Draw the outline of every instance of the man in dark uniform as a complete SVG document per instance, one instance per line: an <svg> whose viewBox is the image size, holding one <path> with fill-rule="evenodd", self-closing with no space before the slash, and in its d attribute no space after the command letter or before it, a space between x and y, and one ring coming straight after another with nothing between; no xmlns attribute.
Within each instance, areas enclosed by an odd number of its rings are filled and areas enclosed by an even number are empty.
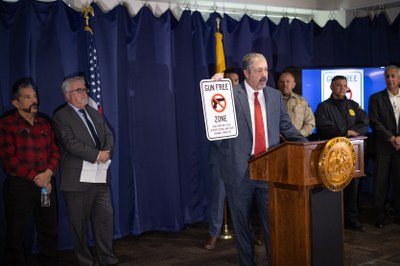
<svg viewBox="0 0 400 266"><path fill-rule="evenodd" d="M319 104L315 113L317 133L321 139L329 139L340 136L349 138L366 135L368 130L368 117L365 111L355 101L347 99L346 94L348 89L347 84L347 80L345 76L334 76L331 82L331 86L332 93L330 98ZM344 214L345 226L350 229L362 231L365 231L363 226L359 221L358 198L359 179L353 179L350 183L344 190Z"/></svg>

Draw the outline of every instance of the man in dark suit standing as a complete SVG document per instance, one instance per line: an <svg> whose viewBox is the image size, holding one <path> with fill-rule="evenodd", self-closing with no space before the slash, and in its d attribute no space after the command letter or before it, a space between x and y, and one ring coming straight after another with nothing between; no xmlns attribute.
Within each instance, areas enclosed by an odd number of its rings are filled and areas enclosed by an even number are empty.
<svg viewBox="0 0 400 266"><path fill-rule="evenodd" d="M95 261L88 246L88 224L90 220L93 231L93 236L95 244L96 258L101 265L110 265L115 264L119 261L113 252L113 210L109 185L107 179L99 181L87 181L82 171L84 165L106 163L110 158L114 143L113 135L101 114L93 108L88 105L88 97L84 79L81 75L64 80L62 84L62 91L65 97L67 104L55 113L53 119L53 125L61 152L61 166L60 189L63 193L69 218L75 252L79 265L93 265Z"/></svg>
<svg viewBox="0 0 400 266"><path fill-rule="evenodd" d="M396 223L400 224L400 132L400 126L399 122L400 114L400 95L399 91L400 77L400 70L397 66L391 65L386 67L384 73L386 85L385 89L370 96L369 103L369 119L376 145L376 158L374 162L374 205L376 212L376 222L375 226L378 228L383 228L385 224L385 211L384 206L387 195L388 181L391 174L392 178L392 184L394 193L394 218Z"/></svg>
<svg viewBox="0 0 400 266"><path fill-rule="evenodd" d="M254 199L257 205L264 235L265 245L268 259L270 260L269 231L268 192L268 184L264 181L255 181L250 179L248 163L250 157L260 155L270 148L280 144L280 133L285 138L292 141L307 141L293 125L288 114L280 92L270 87L266 86L268 78L268 66L266 58L262 54L251 53L244 56L243 61L243 72L246 80L233 88L236 115L239 134L236 138L228 139L218 142L214 150L219 170L219 175L224 182L226 194L230 208L231 217L237 238L237 249L241 265L256 265L254 242L254 235L250 221L251 211ZM218 80L223 77L222 73L214 75L214 79Z"/></svg>

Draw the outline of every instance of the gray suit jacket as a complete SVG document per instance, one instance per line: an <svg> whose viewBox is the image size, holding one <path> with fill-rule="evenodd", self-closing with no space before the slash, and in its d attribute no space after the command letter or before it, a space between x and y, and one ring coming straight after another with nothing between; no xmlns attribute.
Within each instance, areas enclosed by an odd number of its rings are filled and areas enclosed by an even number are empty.
<svg viewBox="0 0 400 266"><path fill-rule="evenodd" d="M83 160L94 163L100 151L96 149L95 144L85 124L73 108L68 103L54 114L53 119L53 125L57 141L60 148L61 154L60 173L61 171L60 184L60 191L84 191L88 189L91 184L79 182L82 168ZM86 109L95 127L101 143L102 150L108 150L112 151L114 144L114 139L113 134L107 125L103 117L98 111L91 107L87 106Z"/></svg>
<svg viewBox="0 0 400 266"><path fill-rule="evenodd" d="M248 161L250 157L253 143L253 139L251 117L247 94L244 83L233 87L238 131L238 137L230 139L223 140L216 143L213 152L218 153L211 158L218 163L221 179L226 183L237 186L241 183L242 179L248 176ZM269 147L272 148L280 143L280 134L289 141L296 141L307 142L300 132L294 127L286 110L281 93L277 90L270 87L265 87L263 91L266 103L268 138Z"/></svg>
<svg viewBox="0 0 400 266"><path fill-rule="evenodd" d="M370 125L373 131L373 138L375 138L375 149L377 153L386 154L391 154L396 152L395 148L392 145L388 140L390 137L398 135L397 132L397 126L395 116L392 105L390 101L388 93L386 89L385 89L370 96L369 100L368 113L369 117Z"/></svg>

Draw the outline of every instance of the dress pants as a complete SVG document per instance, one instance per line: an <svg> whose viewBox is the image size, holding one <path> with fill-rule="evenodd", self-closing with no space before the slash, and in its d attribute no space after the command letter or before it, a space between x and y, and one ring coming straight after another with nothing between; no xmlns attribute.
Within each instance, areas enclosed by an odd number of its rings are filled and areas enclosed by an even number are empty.
<svg viewBox="0 0 400 266"><path fill-rule="evenodd" d="M389 178L392 177L392 181L394 200L393 209L394 207L394 215L395 219L400 219L400 151L396 151L394 154L388 155L377 154L374 163L374 167L373 171L374 175L374 205L376 213L376 218L378 222L384 223L385 209L384 205L387 198Z"/></svg>
<svg viewBox="0 0 400 266"><path fill-rule="evenodd" d="M53 187L53 191L50 195L51 205L48 207L41 207L41 189L32 182L26 180L20 177L11 176L7 176L4 183L4 201L5 207L6 229L5 258L5 264L10 266L25 265L24 252L24 243L27 224L32 214L33 214L36 227L39 249L39 260L41 265L46 265L53 266L58 264L58 259L57 250L58 246L57 227L57 204L55 194L54 182L52 182Z"/></svg>
<svg viewBox="0 0 400 266"><path fill-rule="evenodd" d="M212 179L212 183L211 194L210 207L209 230L209 235L213 237L217 237L220 235L223 222L224 207L225 191L224 185L222 181L218 175L217 171L215 171L216 165L211 165Z"/></svg>
<svg viewBox="0 0 400 266"><path fill-rule="evenodd" d="M118 259L113 252L113 210L110 190L108 184L91 184L89 189L85 191L74 192L70 191L63 191L63 193L67 209L75 253L78 261L79 265L91 266L97 261L102 265L116 264ZM93 232L95 254L92 254L88 244L88 225L90 221Z"/></svg>
<svg viewBox="0 0 400 266"><path fill-rule="evenodd" d="M360 180L360 179L356 178L357 179L352 179L350 183L348 185L344 190L344 218L345 222L354 224L355 223L360 222L359 219L358 197L359 184Z"/></svg>
<svg viewBox="0 0 400 266"><path fill-rule="evenodd" d="M269 219L268 196L268 188L266 182L262 181L254 181L249 179L248 174L237 187L226 183L225 184L225 189L230 211L232 222L235 229L235 233L237 240L237 250L240 262L240 265L253 266L257 265L255 254L254 237L254 232L251 226L251 213L253 205L253 201L255 200L258 209L262 230L264 234L264 239L268 263L270 266L270 252L269 229Z"/></svg>

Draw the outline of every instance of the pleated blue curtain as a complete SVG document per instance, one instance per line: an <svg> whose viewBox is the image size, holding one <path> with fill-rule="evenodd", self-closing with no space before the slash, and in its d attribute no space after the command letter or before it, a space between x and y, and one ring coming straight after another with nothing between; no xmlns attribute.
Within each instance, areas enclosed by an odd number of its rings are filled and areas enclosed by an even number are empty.
<svg viewBox="0 0 400 266"><path fill-rule="evenodd" d="M346 29L345 34L345 39L343 40L346 44L346 49L345 47L346 55L344 65L365 66L370 66L372 62L371 57L371 22L369 17L365 17L361 18L358 18L352 21ZM373 51L376 53L379 51Z"/></svg>
<svg viewBox="0 0 400 266"><path fill-rule="evenodd" d="M184 11L178 21L169 10L159 17L155 17L149 7L143 7L135 16L131 16L124 5L119 5L105 14L97 4L92 4L96 15L90 21L96 42L101 75L104 113L115 135L116 145L110 170L113 201L115 212L115 239L130 234L139 234L150 230L179 231L187 224L207 220L210 177L208 162L208 141L205 133L199 86L200 80L213 76L215 67L215 18L221 15L213 12L206 21L199 12ZM390 25L385 16L381 15L371 18L356 18L345 30L335 21L331 21L321 28L312 21L308 23L295 19L290 22L288 18L283 18L277 26L267 17L257 20L245 15L238 21L225 14L221 22L227 67L241 67L242 56L252 51L263 53L268 58L270 73L269 85L274 86L278 73L288 67L388 65L393 62L400 62L399 18ZM70 8L61 1L47 2L21 0L15 3L0 2L0 112L11 110L10 91L12 83L19 78L30 76L36 81L40 99L40 111L51 117L55 109L65 102L60 87L62 80L70 74L87 70L86 37L84 30L84 19L81 13ZM72 247L62 194L58 193L60 249ZM4 206L0 205L0 228L4 228ZM0 230L0 243L1 253L4 242L4 230ZM0 170L0 180L4 180L4 174ZM3 182L0 182L0 193L1 198Z"/></svg>
<svg viewBox="0 0 400 266"><path fill-rule="evenodd" d="M314 51L320 48L314 47L314 29L316 25L313 21L310 23L305 23L295 18L290 25L290 29L292 40L292 44L291 48L292 50L292 66L297 67L314 67Z"/></svg>
<svg viewBox="0 0 400 266"><path fill-rule="evenodd" d="M242 58L244 55L250 51L261 53L265 55L270 66L274 66L273 51L273 38L272 40L274 26L271 20L266 17L259 21L252 18L247 15L244 15L239 22L234 22L232 18L227 15L226 14L222 20L222 28L226 63L227 67L237 67L241 68ZM275 80L271 75L267 85L273 86ZM272 32L270 31L272 26Z"/></svg>
<svg viewBox="0 0 400 266"><path fill-rule="evenodd" d="M314 54L314 66L328 66L332 64L337 66L341 66L344 62L345 56L344 51L347 45L344 34L345 34L345 29L335 20L329 20L326 24L322 29L318 29L318 33L314 35L314 43L315 47Z"/></svg>
<svg viewBox="0 0 400 266"><path fill-rule="evenodd" d="M272 37L273 41L273 49L274 67L275 71L279 73L285 70L285 68L291 67L292 55L292 43L290 31L290 26L289 19L286 17L280 20L279 24L274 32Z"/></svg>
<svg viewBox="0 0 400 266"><path fill-rule="evenodd" d="M374 16L371 22L371 66L375 66L382 62L390 62L391 56L387 51L389 46L390 34L390 26L387 20L385 15L381 13L380 15Z"/></svg>
<svg viewBox="0 0 400 266"><path fill-rule="evenodd" d="M390 27L389 42L389 46L384 48L384 50L388 50L387 54L388 54L390 59L389 60L391 63L400 65L400 49L398 49L398 46L400 42L400 16L397 16L395 20L393 22Z"/></svg>

